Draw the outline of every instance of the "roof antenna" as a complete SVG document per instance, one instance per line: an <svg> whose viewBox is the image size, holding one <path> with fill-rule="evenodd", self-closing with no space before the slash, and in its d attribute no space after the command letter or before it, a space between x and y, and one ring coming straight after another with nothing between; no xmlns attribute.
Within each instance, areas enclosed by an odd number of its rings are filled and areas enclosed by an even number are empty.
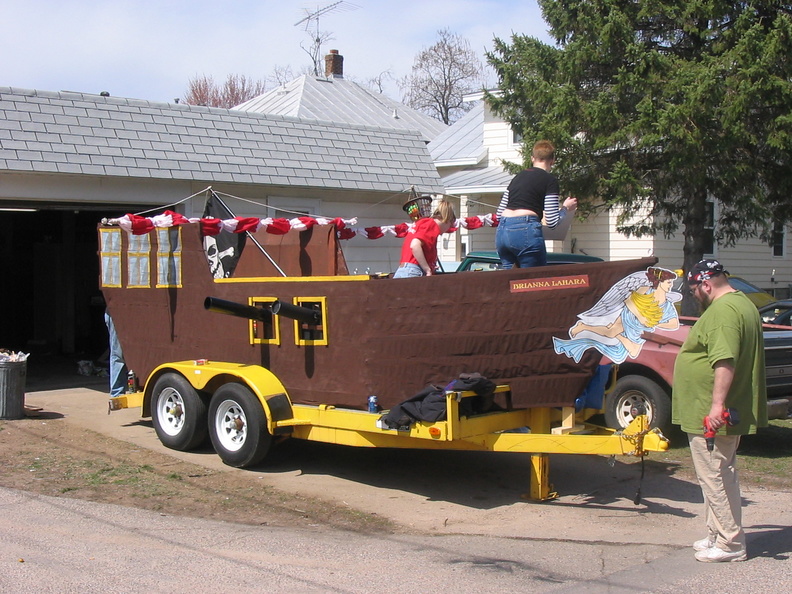
<svg viewBox="0 0 792 594"><path fill-rule="evenodd" d="M317 8L314 12L309 13L307 9L302 9L306 12L306 16L294 24L294 27L305 23L305 31L308 32L312 22L315 22L315 31L312 35L312 44L310 49L306 49L301 42L300 46L309 56L313 63L313 70L314 76L320 76L320 65L322 61L321 50L322 43L333 39L331 33L327 32L320 32L319 27L319 17L331 12L356 10L359 6L350 3L345 0L339 0L321 8Z"/></svg>

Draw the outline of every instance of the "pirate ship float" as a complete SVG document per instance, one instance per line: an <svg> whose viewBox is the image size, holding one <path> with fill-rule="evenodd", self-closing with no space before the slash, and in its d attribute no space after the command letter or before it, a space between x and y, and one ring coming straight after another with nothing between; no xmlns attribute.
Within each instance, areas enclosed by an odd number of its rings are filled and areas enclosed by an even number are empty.
<svg viewBox="0 0 792 594"><path fill-rule="evenodd" d="M348 273L335 226L330 225L277 235L262 231L252 232L230 278L213 278L204 245L205 227L196 222L161 228L148 227L131 234L114 225L99 225L103 292L122 344L127 365L144 379L166 361L225 361L266 368L280 380L292 403L364 409L369 395L376 395L382 408L390 408L431 383L444 385L461 374L477 372L497 383L510 385L513 407L570 407L584 390L599 364L600 356L593 348L577 362L554 352L553 337L565 338L578 313L588 310L618 279L656 263L655 258L476 273L472 272L400 280Z"/></svg>
<svg viewBox="0 0 792 594"><path fill-rule="evenodd" d="M276 235L259 230L248 232L249 245L220 279L218 257L229 248L207 250L208 221L189 221L172 212L157 223L134 220L129 214L121 227L100 225L101 283L129 365L146 380L143 389L110 400L110 410L141 406L165 446L179 450L192 450L208 438L226 465L252 467L264 459L273 443L287 437L352 446L530 453L530 499L541 500L556 497L549 480L549 453L642 455L667 449L667 442L642 413L621 432L581 424L592 414L587 401L577 413L576 402L594 374L601 356L596 349L586 350L578 360L554 352L553 338L564 338L579 312L586 311L619 280L654 263L654 259L570 265L401 279L349 274L339 244L339 225L300 220L294 227L306 230ZM496 383L494 394L504 396L502 407L476 407L477 392L457 385L434 393L435 418L421 415L407 425L387 423L402 402L430 383L442 386L461 375L478 373ZM390 413L383 417L366 409L370 394ZM290 227L270 220L250 222L250 229ZM247 222L235 220L234 229L247 228Z"/></svg>

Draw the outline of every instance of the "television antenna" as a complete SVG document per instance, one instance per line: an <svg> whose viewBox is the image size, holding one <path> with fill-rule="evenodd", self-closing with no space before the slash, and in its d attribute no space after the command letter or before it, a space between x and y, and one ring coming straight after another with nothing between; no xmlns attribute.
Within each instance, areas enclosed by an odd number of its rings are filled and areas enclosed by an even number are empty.
<svg viewBox="0 0 792 594"><path fill-rule="evenodd" d="M311 23L315 24L315 28L312 34L312 45L310 50L303 48L307 52L312 59L314 66L314 76L320 76L319 68L321 53L321 46L323 41L328 41L332 39L329 33L321 33L319 29L319 23L320 17L332 12L346 12L354 10L360 7L350 3L345 0L339 0L320 8L318 7L313 12L309 12L309 9L303 9L305 13L305 17L296 22L294 26L304 25L304 30L310 33Z"/></svg>
<svg viewBox="0 0 792 594"><path fill-rule="evenodd" d="M359 7L344 0L339 0L326 6L319 8L312 12L309 12L309 9L302 9L307 15L293 25L296 26L305 23L305 29L307 32L312 21L315 21L318 30L319 17L331 12L344 11L350 11L355 10Z"/></svg>

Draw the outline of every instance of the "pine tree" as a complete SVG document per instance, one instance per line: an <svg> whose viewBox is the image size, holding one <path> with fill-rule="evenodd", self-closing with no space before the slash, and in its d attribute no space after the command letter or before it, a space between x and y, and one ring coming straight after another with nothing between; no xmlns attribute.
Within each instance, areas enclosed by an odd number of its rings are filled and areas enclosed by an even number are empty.
<svg viewBox="0 0 792 594"><path fill-rule="evenodd" d="M567 189L590 207L619 208L618 230L630 236L661 233L670 238L681 226L684 238L685 271L703 256L707 199L717 199L719 213L714 238L722 245L733 245L739 238L757 236L769 240L774 224L792 220L792 5L770 1L728 2L721 0L538 0L556 44L552 46L524 36L514 35L509 43L497 39L488 59L498 75L500 92L488 96L493 108L527 139L550 138L556 145L561 156L556 168Z"/></svg>

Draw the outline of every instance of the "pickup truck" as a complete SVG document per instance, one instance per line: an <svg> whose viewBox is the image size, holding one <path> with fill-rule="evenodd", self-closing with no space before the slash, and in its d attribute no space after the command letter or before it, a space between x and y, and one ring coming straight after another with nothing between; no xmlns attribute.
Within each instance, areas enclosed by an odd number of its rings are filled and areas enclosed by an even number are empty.
<svg viewBox="0 0 792 594"><path fill-rule="evenodd" d="M646 342L637 358L627 360L619 365L617 382L614 388L606 397L604 408L606 422L608 426L616 429L626 427L633 418L634 405L644 404L652 425L666 431L670 428L671 412L671 391L675 359L696 318L680 317L680 327L674 331L658 331L642 334ZM769 408L772 418L786 418L789 413L789 397L792 393L792 331L775 326L766 324L764 333L768 399L773 403ZM603 358L603 363L610 362Z"/></svg>

